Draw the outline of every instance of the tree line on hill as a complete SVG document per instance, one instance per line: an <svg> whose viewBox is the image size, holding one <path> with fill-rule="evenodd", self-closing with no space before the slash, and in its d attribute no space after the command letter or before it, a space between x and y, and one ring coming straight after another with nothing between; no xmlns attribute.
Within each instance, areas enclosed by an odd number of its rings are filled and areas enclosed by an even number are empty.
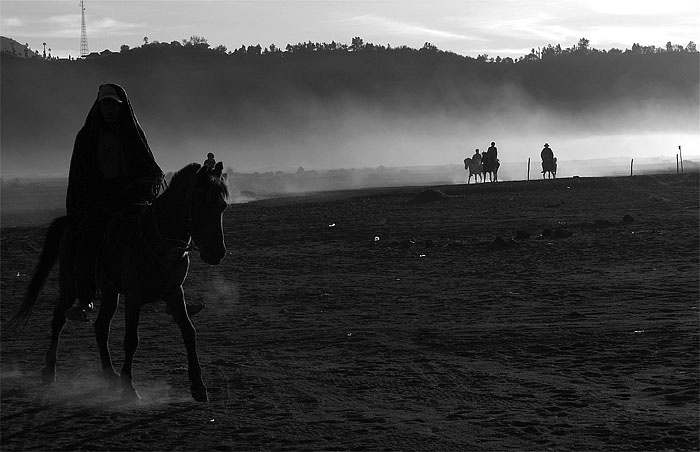
<svg viewBox="0 0 700 452"><path fill-rule="evenodd" d="M320 54L332 52L375 52L407 54L418 52L448 54L465 59L473 59L484 62L509 64L525 61L534 61L569 55L583 56L588 55L652 54L663 53L697 53L697 46L692 40L685 46L669 42L663 47L651 45L643 46L635 42L630 49L622 50L614 47L609 50L601 50L590 46L590 40L581 37L577 44L564 49L560 44L555 45L549 44L538 49L532 48L530 53L515 59L508 57L502 58L498 55L494 58L486 54L481 54L474 58L458 55L452 52L439 50L437 46L427 42L419 49L411 48L405 45L393 47L389 44L385 46L371 43L365 43L361 37L353 37L350 45L333 41L329 43L325 42L320 43L311 41L294 44L287 44L284 50L272 44L264 49L260 44L245 46L229 51L226 46L222 45L211 47L207 39L201 36L194 35L188 39L167 43L151 41L145 36L143 46L132 49L127 45L122 45L120 49L121 53L146 47L155 48L190 48L202 51L210 51L234 56L271 57L278 57L309 54Z"/></svg>
<svg viewBox="0 0 700 452"><path fill-rule="evenodd" d="M566 118L580 133L614 128L623 116L640 130L674 124L684 129L697 126L700 71L700 55L692 42L684 47L672 44L662 48L636 45L624 51L593 49L585 38L570 48L548 45L516 60L483 55L473 58L442 51L427 42L421 49L375 45L356 37L350 44L302 42L285 48L250 46L229 51L223 46L211 48L205 38L194 36L183 42L162 43L145 40L143 46L89 59L53 61L15 58L3 53L0 68L3 128L1 139L4 159L14 153L30 162L63 165L99 84L112 81L125 85L140 118L148 129L149 139L164 147L224 149L234 143L250 152L282 153L291 147L312 147L317 136L323 139L319 146L334 148L343 142L382 133L410 120L410 131L427 134L436 132L415 130L455 121L478 130L494 123L505 132L521 131L532 123L530 119L544 112L546 120Z"/></svg>
<svg viewBox="0 0 700 452"><path fill-rule="evenodd" d="M438 105L449 110L486 106L507 109L512 102L523 102L523 96L549 107L569 108L572 104L585 109L623 100L642 101L659 98L684 105L697 102L699 54L693 41L684 46L668 43L665 48L635 44L629 49L599 50L591 47L587 39L581 38L576 45L566 48L550 44L517 59L481 55L473 58L442 51L428 42L421 49L375 45L355 36L350 44L305 42L287 46L284 51L272 45L263 49L259 44L228 51L225 46L211 48L204 37L193 36L186 40L163 43L144 38L144 45L132 49L124 45L119 53L103 53L103 57L84 60L50 62L63 67L41 68L35 64L24 69L30 77L37 74L45 79L70 74L77 81L84 79L86 69L95 74L116 75L126 80L133 79L142 83L177 88L193 101L208 98L215 106L223 88L240 103L275 103L286 98L310 95L322 102L328 99L350 98L399 107L418 108ZM13 66L2 74L12 79Z"/></svg>
<svg viewBox="0 0 700 452"><path fill-rule="evenodd" d="M587 39L581 38L577 44L567 48L550 44L517 59L480 55L474 58L440 50L429 42L419 49L368 44L360 37L353 38L351 44L306 42L286 46L285 50L276 47L246 46L230 51L224 46L210 47L205 37L193 36L187 40L162 43L144 38L144 45L133 49L123 45L120 54L111 56L136 65L159 62L170 71L196 78L196 72L206 73L210 80L209 86L216 89L218 81L229 85L226 91L239 91L242 101L268 99L272 102L301 93L311 95L323 101L329 98L347 97L411 108L438 105L449 110L485 106L507 109L510 102L523 102L517 96L524 96L551 107L569 108L573 103L585 109L625 99L636 101L661 98L682 104L697 101L699 54L693 41L684 46L668 43L665 48L635 44L629 49L598 50L592 47ZM516 98L500 98L515 91Z"/></svg>

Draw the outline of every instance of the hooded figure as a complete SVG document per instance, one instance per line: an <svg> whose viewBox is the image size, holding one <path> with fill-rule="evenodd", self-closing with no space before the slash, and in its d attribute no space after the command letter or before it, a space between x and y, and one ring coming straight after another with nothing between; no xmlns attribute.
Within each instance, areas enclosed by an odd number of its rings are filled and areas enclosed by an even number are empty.
<svg viewBox="0 0 700 452"><path fill-rule="evenodd" d="M66 204L68 216L74 226L86 216L102 211L110 214L122 207L131 203L149 201L159 193L163 184L163 174L154 157L123 88L115 84L100 85L97 98L89 112L84 125L77 134L71 159Z"/></svg>
<svg viewBox="0 0 700 452"><path fill-rule="evenodd" d="M482 162L486 171L493 171L496 166L498 160L497 149L495 145L495 142L491 142L491 145L483 155L482 158Z"/></svg>
<svg viewBox="0 0 700 452"><path fill-rule="evenodd" d="M545 143L543 148L541 152L542 168L542 173L546 173L547 169L552 167L552 163L554 159L554 155L552 149L550 148L548 143Z"/></svg>
<svg viewBox="0 0 700 452"><path fill-rule="evenodd" d="M149 202L159 194L164 184L163 172L155 160L144 133L137 120L125 91L120 85L106 84L99 87L98 95L88 114L84 125L77 134L71 160L66 201L67 213L73 234L73 246L75 253L76 294L78 299L78 306L67 311L68 318L85 318L87 312L93 309L91 300L95 295L95 263L96 253L108 222L113 214L130 204Z"/></svg>

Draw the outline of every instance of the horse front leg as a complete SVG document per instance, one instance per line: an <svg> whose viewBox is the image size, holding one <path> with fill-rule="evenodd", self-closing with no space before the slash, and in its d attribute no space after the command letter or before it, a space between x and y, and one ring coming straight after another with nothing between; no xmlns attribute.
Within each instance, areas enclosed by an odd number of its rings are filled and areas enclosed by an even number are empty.
<svg viewBox="0 0 700 452"><path fill-rule="evenodd" d="M125 296L125 315L124 352L124 362L121 371L120 379L122 387L122 399L141 399L133 384L133 378L132 371L133 359L139 345L138 326L140 318L141 303L141 299L127 294Z"/></svg>
<svg viewBox="0 0 700 452"><path fill-rule="evenodd" d="M196 347L196 331L189 318L186 308L183 289L181 285L179 287L167 295L165 299L175 321L179 326L186 348L188 360L188 373L191 383L191 394L194 399L200 402L208 402L208 396L207 389L202 380L201 375L201 367L198 358Z"/></svg>
<svg viewBox="0 0 700 452"><path fill-rule="evenodd" d="M111 321L118 307L118 292L113 288L108 286L109 282L100 284L102 297L98 314L94 324L95 331L95 335L100 356L104 377L110 382L114 383L119 380L119 376L114 370L108 343Z"/></svg>

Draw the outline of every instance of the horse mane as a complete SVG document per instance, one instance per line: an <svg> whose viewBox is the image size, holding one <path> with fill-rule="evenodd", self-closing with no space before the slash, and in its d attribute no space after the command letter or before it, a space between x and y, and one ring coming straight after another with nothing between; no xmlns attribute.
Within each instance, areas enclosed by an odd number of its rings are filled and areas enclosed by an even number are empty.
<svg viewBox="0 0 700 452"><path fill-rule="evenodd" d="M187 165L178 171L174 173L166 191L174 191L187 190L192 180L201 167L201 165L193 162ZM229 192L227 184L219 176L218 178L212 175L208 179L208 183L217 189L217 195L220 194L227 200L229 199Z"/></svg>
<svg viewBox="0 0 700 452"><path fill-rule="evenodd" d="M187 190L192 179L197 172L201 167L201 165L197 163L190 163L178 171L174 173L166 191L170 191Z"/></svg>

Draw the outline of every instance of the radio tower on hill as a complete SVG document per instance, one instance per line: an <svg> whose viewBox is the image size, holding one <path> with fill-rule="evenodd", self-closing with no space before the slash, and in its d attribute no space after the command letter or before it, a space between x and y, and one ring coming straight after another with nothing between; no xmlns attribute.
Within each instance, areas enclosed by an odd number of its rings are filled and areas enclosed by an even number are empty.
<svg viewBox="0 0 700 452"><path fill-rule="evenodd" d="M80 0L81 14L81 29L80 52L80 57L85 57L89 54L87 36L86 30L85 13L84 0Z"/></svg>

